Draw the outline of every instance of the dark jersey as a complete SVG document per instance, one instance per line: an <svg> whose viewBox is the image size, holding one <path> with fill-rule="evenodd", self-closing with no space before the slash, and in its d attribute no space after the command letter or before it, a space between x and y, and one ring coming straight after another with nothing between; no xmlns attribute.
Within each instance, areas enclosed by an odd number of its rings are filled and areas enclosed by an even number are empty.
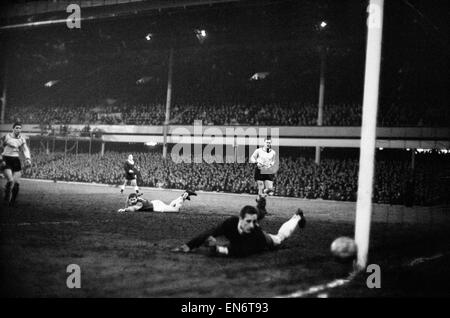
<svg viewBox="0 0 450 318"><path fill-rule="evenodd" d="M132 180L136 178L135 169L135 165L130 163L131 162L126 161L124 165L125 174L125 178L128 180ZM131 170L134 172L130 173L130 171Z"/></svg>
<svg viewBox="0 0 450 318"><path fill-rule="evenodd" d="M153 212L154 206L153 208L153 204L149 201L141 198L138 198L138 200L137 205L141 205L142 207L137 211L140 212Z"/></svg>
<svg viewBox="0 0 450 318"><path fill-rule="evenodd" d="M256 227L253 232L246 234L239 234L238 227L239 217L234 216L227 219L217 227L203 233L189 241L186 245L191 249L196 248L202 245L206 239L210 236L216 237L220 236L224 236L228 239L230 243L228 247L229 255L239 257L247 256L256 253L261 252L267 249L271 246L268 242L264 233L260 227Z"/></svg>

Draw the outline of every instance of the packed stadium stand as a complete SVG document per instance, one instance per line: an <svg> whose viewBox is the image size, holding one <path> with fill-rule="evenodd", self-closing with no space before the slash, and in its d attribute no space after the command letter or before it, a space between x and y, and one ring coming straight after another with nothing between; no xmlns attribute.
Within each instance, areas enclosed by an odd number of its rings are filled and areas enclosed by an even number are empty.
<svg viewBox="0 0 450 318"><path fill-rule="evenodd" d="M253 177L254 168L251 164L227 163L175 163L171 160L165 161L159 152L141 152L133 154L140 170L139 181L140 186L176 189L184 189L188 188L197 190L238 193L258 193ZM380 158L376 163L376 168L373 201L377 203L398 204L406 204L410 195L409 182L413 182L413 205L436 205L448 202L449 185L441 182L450 168L449 154L429 153L418 155L413 179L411 179L410 163L406 155L400 156L395 152L388 155L380 154ZM275 180L275 195L301 198L343 201L355 201L357 193L358 158L343 158L330 155L322 160L318 166L313 159L305 156L288 156L280 158L280 168ZM29 178L69 181L103 183L117 186L123 182L122 162L128 153L113 151L106 151L103 157L99 154L90 155L86 153L74 154L65 154L61 152L53 154L35 151L33 167L23 175Z"/></svg>
<svg viewBox="0 0 450 318"><path fill-rule="evenodd" d="M193 124L195 120L201 120L204 125L245 125L268 126L317 126L317 105L311 103L307 104L297 103L253 103L247 104L204 103L198 104L175 104L171 112L171 124L186 125ZM165 104L148 104L107 106L99 107L94 105L86 106L69 105L65 106L53 105L29 105L15 109L8 110L6 117L8 122L13 122L17 117L30 124L44 123L53 124L96 124L119 125L163 125L165 116ZM378 127L447 127L450 120L450 109L446 107L424 107L419 110L411 110L409 105L395 105L385 108L381 105ZM346 103L344 104L328 104L324 106L323 126L360 126L362 106L355 103Z"/></svg>

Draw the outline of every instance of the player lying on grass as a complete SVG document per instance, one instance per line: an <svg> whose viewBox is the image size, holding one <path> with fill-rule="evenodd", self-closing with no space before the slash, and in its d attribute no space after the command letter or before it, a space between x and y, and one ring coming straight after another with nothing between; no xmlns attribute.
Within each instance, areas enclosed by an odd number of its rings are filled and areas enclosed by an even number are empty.
<svg viewBox="0 0 450 318"><path fill-rule="evenodd" d="M117 211L117 212L121 213L126 212L179 212L182 205L185 200L190 200L190 196L196 196L197 194L192 191L185 191L182 195L168 204L166 204L160 200L151 200L151 201L141 198L141 196L135 193L131 193L128 197L126 207Z"/></svg>
<svg viewBox="0 0 450 318"><path fill-rule="evenodd" d="M294 215L280 227L277 234L270 234L262 230L258 222L258 209L252 206L244 206L240 212L240 216L234 216L227 219L218 226L203 233L195 237L185 244L172 250L175 252L189 252L203 245L209 246L212 255L218 255L238 257L242 257L268 250L274 249L278 247L293 234L297 227L304 228L306 223L302 210L298 209ZM225 246L221 246L217 244L216 237L223 236L230 242Z"/></svg>

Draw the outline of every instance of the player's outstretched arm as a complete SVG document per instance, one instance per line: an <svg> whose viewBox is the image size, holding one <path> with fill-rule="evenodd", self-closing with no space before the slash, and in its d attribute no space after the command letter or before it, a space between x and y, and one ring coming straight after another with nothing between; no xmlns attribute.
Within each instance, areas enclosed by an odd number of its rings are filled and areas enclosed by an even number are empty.
<svg viewBox="0 0 450 318"><path fill-rule="evenodd" d="M123 209L119 209L117 212L121 213L128 212L134 212L139 211L142 207L143 206L140 202L135 205L129 206Z"/></svg>
<svg viewBox="0 0 450 318"><path fill-rule="evenodd" d="M187 253L194 249L195 248L191 248L188 244L190 243L187 243L173 249L171 250L174 252L182 252ZM217 241L213 236L209 236L203 241L203 245L207 246L208 247L214 247L217 245Z"/></svg>
<svg viewBox="0 0 450 318"><path fill-rule="evenodd" d="M195 237L188 242L179 247L177 247L171 251L178 252L189 252L203 245L211 246L215 246L216 242L215 237L219 236L224 235L225 231L226 221L223 222L223 223L216 227L206 231Z"/></svg>

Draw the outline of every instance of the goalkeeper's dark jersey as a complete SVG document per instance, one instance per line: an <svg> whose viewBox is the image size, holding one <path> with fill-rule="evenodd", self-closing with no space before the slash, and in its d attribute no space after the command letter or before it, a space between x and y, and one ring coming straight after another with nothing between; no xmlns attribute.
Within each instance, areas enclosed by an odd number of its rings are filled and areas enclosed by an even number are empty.
<svg viewBox="0 0 450 318"><path fill-rule="evenodd" d="M230 256L241 257L246 256L263 251L271 247L270 246L267 241L264 233L259 226L255 227L254 231L249 234L239 234L238 227L239 217L234 216L227 219L217 227L207 231L190 240L187 244L190 249L196 248L202 245L206 239L210 236L216 237L220 236L224 236L229 240L230 244L228 248Z"/></svg>

